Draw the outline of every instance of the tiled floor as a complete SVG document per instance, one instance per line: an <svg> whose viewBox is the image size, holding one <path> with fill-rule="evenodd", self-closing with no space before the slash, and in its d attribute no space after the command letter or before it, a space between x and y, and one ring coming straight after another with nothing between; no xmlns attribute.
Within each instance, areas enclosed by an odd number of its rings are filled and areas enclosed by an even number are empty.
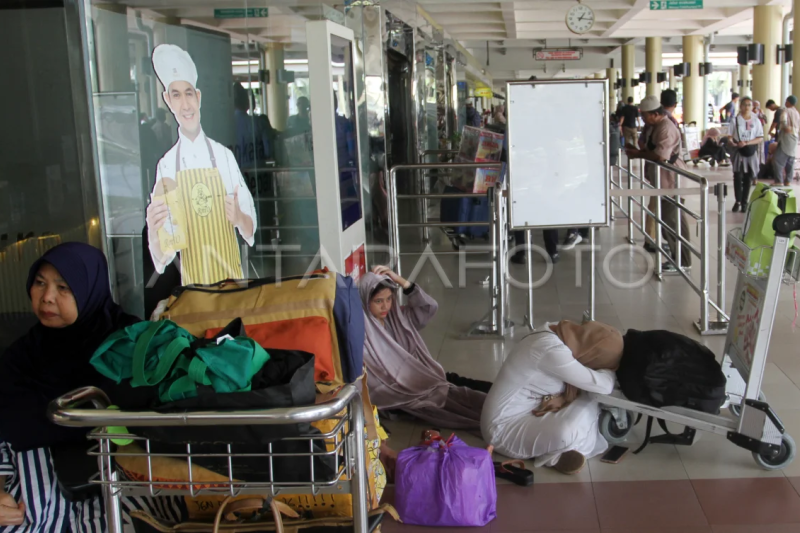
<svg viewBox="0 0 800 533"><path fill-rule="evenodd" d="M495 532L633 533L800 533L800 459L782 471L761 471L748 452L733 445L723 437L702 432L693 446L652 445L639 455L628 454L619 465L604 464L594 458L578 476L566 477L546 468L535 469L535 485L529 489L498 483L498 518L483 530ZM478 268L460 269L457 256L436 257L454 288L447 288L430 264L423 266L416 280L440 302L439 314L422 333L432 353L447 370L478 379L493 380L514 344L529 331L522 326L526 308L526 292L510 288L509 318L518 325L506 339L464 340L468 327L488 312L488 289L479 283L489 272ZM596 319L626 329L667 329L693 337L721 355L725 336L699 336L692 323L700 317L699 298L683 279L671 277L660 282L653 278L637 289L617 287L601 270L609 249L624 243L627 222L619 217L612 228L598 231ZM763 388L770 404L775 408L790 433L800 437L800 332L793 332L795 306L791 285L782 287ZM550 321L566 318L580 320L588 300L589 253L583 253L579 266L576 251L565 251L549 279L534 291L534 323L537 328ZM608 261L609 270L617 280L630 281L648 272L643 255L620 253ZM398 450L416 443L425 424L401 420L385 422L391 432L390 445ZM716 198L710 199L711 291L716 295L717 217ZM695 170L713 182L732 182L730 170L701 168ZM726 219L728 230L741 225L745 215L730 213L733 197L730 185ZM382 529L387 533L409 532L428 533L425 529L399 525L389 520ZM736 269L726 264L727 311L736 280ZM403 245L410 250L419 245L421 235L412 231L403 235ZM636 427L629 438L629 446L634 447L643 440L644 428ZM526 280L526 268L511 264L510 273L515 279ZM478 436L457 432L469 445L484 446ZM433 250L448 250L449 244L435 232ZM403 256L404 273L413 271L415 256ZM535 279L546 273L543 260L535 259ZM688 200L689 207L700 208L697 196ZM480 256L468 256L467 263L483 261ZM699 266L692 270L692 279L699 280ZM464 283L459 287L459 270L465 271ZM541 244L541 235L535 235L534 242ZM693 229L692 241L699 242ZM391 487L386 498L393 499Z"/></svg>

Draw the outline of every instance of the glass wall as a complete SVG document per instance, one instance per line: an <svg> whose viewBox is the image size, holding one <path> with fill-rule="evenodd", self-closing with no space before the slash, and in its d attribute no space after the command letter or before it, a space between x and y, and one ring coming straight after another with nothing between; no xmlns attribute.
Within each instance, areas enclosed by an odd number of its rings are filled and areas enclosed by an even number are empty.
<svg viewBox="0 0 800 533"><path fill-rule="evenodd" d="M33 261L54 245L68 240L100 244L100 232L90 146L85 142L90 138L79 29L76 14L61 7L7 9L4 5L0 19L0 43L6 52L0 55L0 71L4 75L0 90L3 121L0 127L1 160L0 171L0 350L7 346L34 321L25 287L28 270Z"/></svg>

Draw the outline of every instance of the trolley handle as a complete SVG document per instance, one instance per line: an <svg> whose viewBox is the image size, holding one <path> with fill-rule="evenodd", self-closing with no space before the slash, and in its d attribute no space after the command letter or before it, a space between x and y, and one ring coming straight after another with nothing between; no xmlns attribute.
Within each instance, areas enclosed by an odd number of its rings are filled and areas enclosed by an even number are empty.
<svg viewBox="0 0 800 533"><path fill-rule="evenodd" d="M773 229L777 235L788 237L792 232L800 231L800 214L794 213L787 213L776 216L773 222Z"/></svg>
<svg viewBox="0 0 800 533"><path fill-rule="evenodd" d="M167 413L148 411L135 412L106 409L111 403L102 391L94 387L87 387L75 390L54 400L48 407L48 418L57 425L72 427L92 427L115 426L138 427L242 425L273 425L307 423L333 418L355 400L359 401L359 390L352 384L347 384L340 389L334 397L326 402L310 406L241 411L202 411ZM89 401L94 404L95 409L81 409L77 407Z"/></svg>

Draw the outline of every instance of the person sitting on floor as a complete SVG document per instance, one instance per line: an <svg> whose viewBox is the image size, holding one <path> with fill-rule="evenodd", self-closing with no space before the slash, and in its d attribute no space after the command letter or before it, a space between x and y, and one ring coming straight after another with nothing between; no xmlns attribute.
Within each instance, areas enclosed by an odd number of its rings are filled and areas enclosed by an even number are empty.
<svg viewBox="0 0 800 533"><path fill-rule="evenodd" d="M438 308L437 302L422 290L419 286L404 279L384 266L377 266L360 280L359 288L365 314L365 341L364 358L368 372L368 384L372 403L382 410L400 410L436 426L454 429L476 429L480 427L481 411L491 383L463 378L455 374L447 374L431 355L419 332L434 316ZM398 288L402 288L408 299L408 306L400 307L394 299Z"/></svg>
<svg viewBox="0 0 800 533"><path fill-rule="evenodd" d="M728 166L731 164L728 161L729 157L725 147L726 143L726 139L722 137L718 128L710 128L705 135L698 156L702 159L708 158L712 167L718 164L721 166Z"/></svg>
<svg viewBox="0 0 800 533"><path fill-rule="evenodd" d="M556 324L548 324L546 330L526 336L510 353L488 395L481 418L482 437L499 453L514 459L534 459L535 467L550 466L565 474L577 474L583 467L587 459L603 453L609 447L598 428L599 402L580 391L608 394L613 391L617 369L623 353L623 339L621 333L610 326L594 321L581 325L564 320Z"/></svg>

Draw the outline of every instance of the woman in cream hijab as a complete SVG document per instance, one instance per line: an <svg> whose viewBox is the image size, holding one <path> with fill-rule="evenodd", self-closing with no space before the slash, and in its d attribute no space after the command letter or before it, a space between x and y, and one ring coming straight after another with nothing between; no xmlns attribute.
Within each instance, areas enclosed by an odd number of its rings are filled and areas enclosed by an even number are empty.
<svg viewBox="0 0 800 533"><path fill-rule="evenodd" d="M482 437L499 453L515 459L535 459L535 467L550 466L566 474L575 474L584 467L586 459L602 454L609 446L598 430L599 404L581 391L607 394L612 392L615 382L615 372L623 353L623 340L619 331L598 321L579 325L567 320L548 325L545 331L527 336L513 350L504 364L486 399L481 418Z"/></svg>

